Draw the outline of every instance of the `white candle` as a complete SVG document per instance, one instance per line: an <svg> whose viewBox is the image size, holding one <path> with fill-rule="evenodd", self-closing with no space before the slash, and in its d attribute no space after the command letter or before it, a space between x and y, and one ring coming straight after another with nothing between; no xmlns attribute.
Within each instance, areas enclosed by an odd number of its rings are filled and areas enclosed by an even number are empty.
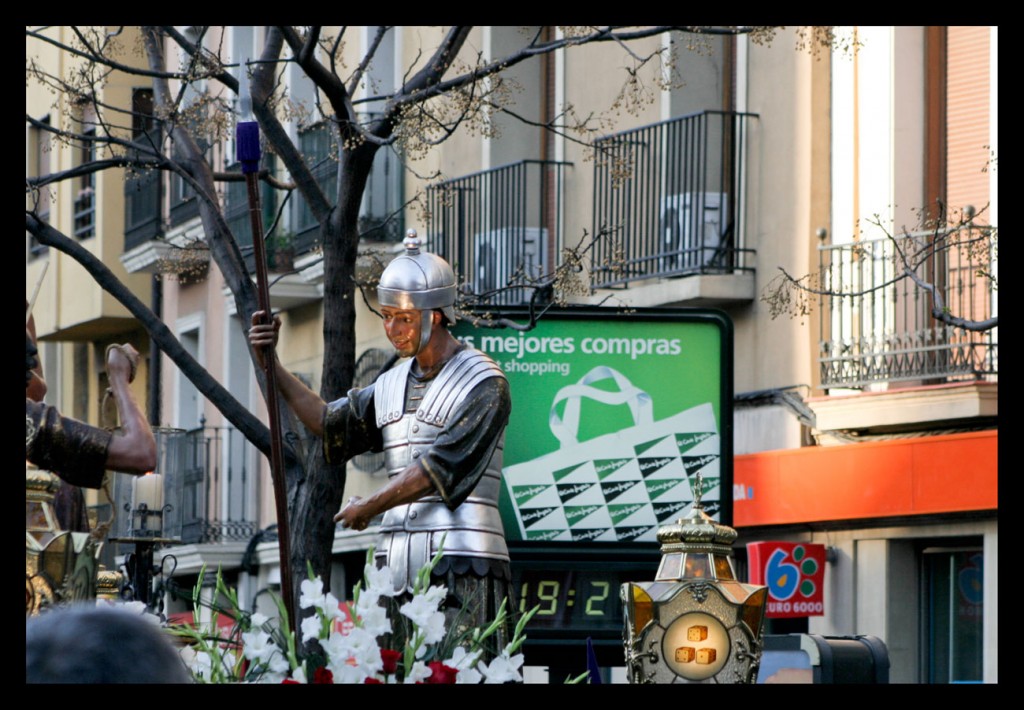
<svg viewBox="0 0 1024 710"><path fill-rule="evenodd" d="M132 507L134 511L138 511L143 504L147 507L150 512L160 511L163 506L163 483L162 474L150 473L143 476L136 478L134 482ZM162 526L161 516L149 515L146 520L145 527L150 530L159 531Z"/></svg>

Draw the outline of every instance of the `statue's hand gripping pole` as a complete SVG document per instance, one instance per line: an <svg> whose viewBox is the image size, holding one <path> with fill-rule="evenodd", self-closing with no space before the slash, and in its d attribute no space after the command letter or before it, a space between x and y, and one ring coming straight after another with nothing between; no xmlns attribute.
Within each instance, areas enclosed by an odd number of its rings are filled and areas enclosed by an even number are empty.
<svg viewBox="0 0 1024 710"><path fill-rule="evenodd" d="M297 609L293 602L293 592L289 548L289 523L278 392L276 377L276 354L272 345L266 348L263 358L267 387L266 396L271 436L271 450L270 461L276 508L280 558L280 572L283 603L290 614L293 629L298 624ZM247 187L252 230L259 307L263 311L268 322L272 319L258 183L258 173L261 154L258 122L239 122L237 126L237 159L241 164Z"/></svg>

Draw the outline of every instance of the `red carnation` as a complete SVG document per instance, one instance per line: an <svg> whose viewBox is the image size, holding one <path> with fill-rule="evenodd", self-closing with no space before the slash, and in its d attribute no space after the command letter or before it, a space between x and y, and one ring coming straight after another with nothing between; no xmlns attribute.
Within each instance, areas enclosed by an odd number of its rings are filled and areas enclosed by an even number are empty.
<svg viewBox="0 0 1024 710"><path fill-rule="evenodd" d="M426 679L426 684L454 684L456 681L457 669L448 666L439 661L433 661L426 664L432 671L431 675Z"/></svg>
<svg viewBox="0 0 1024 710"><path fill-rule="evenodd" d="M396 672L397 666L402 657L402 653L400 651L385 649L381 649L381 657L383 665L383 672L390 675Z"/></svg>
<svg viewBox="0 0 1024 710"><path fill-rule="evenodd" d="M313 684L333 684L333 673L325 667L319 667L314 670L313 679Z"/></svg>
<svg viewBox="0 0 1024 710"><path fill-rule="evenodd" d="M369 676L364 679L364 684L382 684L382 681L374 677L369 677Z"/></svg>

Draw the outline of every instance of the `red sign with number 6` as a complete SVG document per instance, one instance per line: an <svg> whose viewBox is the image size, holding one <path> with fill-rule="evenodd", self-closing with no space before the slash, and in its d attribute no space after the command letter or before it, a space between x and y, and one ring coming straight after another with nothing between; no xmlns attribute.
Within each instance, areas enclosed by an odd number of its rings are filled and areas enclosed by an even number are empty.
<svg viewBox="0 0 1024 710"><path fill-rule="evenodd" d="M768 586L767 618L788 618L824 615L823 586L825 559L825 546L821 544L767 541L747 544L750 583Z"/></svg>

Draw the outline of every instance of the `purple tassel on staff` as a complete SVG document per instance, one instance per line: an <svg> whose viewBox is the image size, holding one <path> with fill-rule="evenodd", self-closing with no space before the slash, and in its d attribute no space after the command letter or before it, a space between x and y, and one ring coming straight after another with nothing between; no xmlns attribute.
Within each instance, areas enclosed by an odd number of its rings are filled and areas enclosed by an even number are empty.
<svg viewBox="0 0 1024 710"><path fill-rule="evenodd" d="M242 172L247 175L258 172L261 156L259 126L257 122L238 122L236 136L236 156L242 167Z"/></svg>

